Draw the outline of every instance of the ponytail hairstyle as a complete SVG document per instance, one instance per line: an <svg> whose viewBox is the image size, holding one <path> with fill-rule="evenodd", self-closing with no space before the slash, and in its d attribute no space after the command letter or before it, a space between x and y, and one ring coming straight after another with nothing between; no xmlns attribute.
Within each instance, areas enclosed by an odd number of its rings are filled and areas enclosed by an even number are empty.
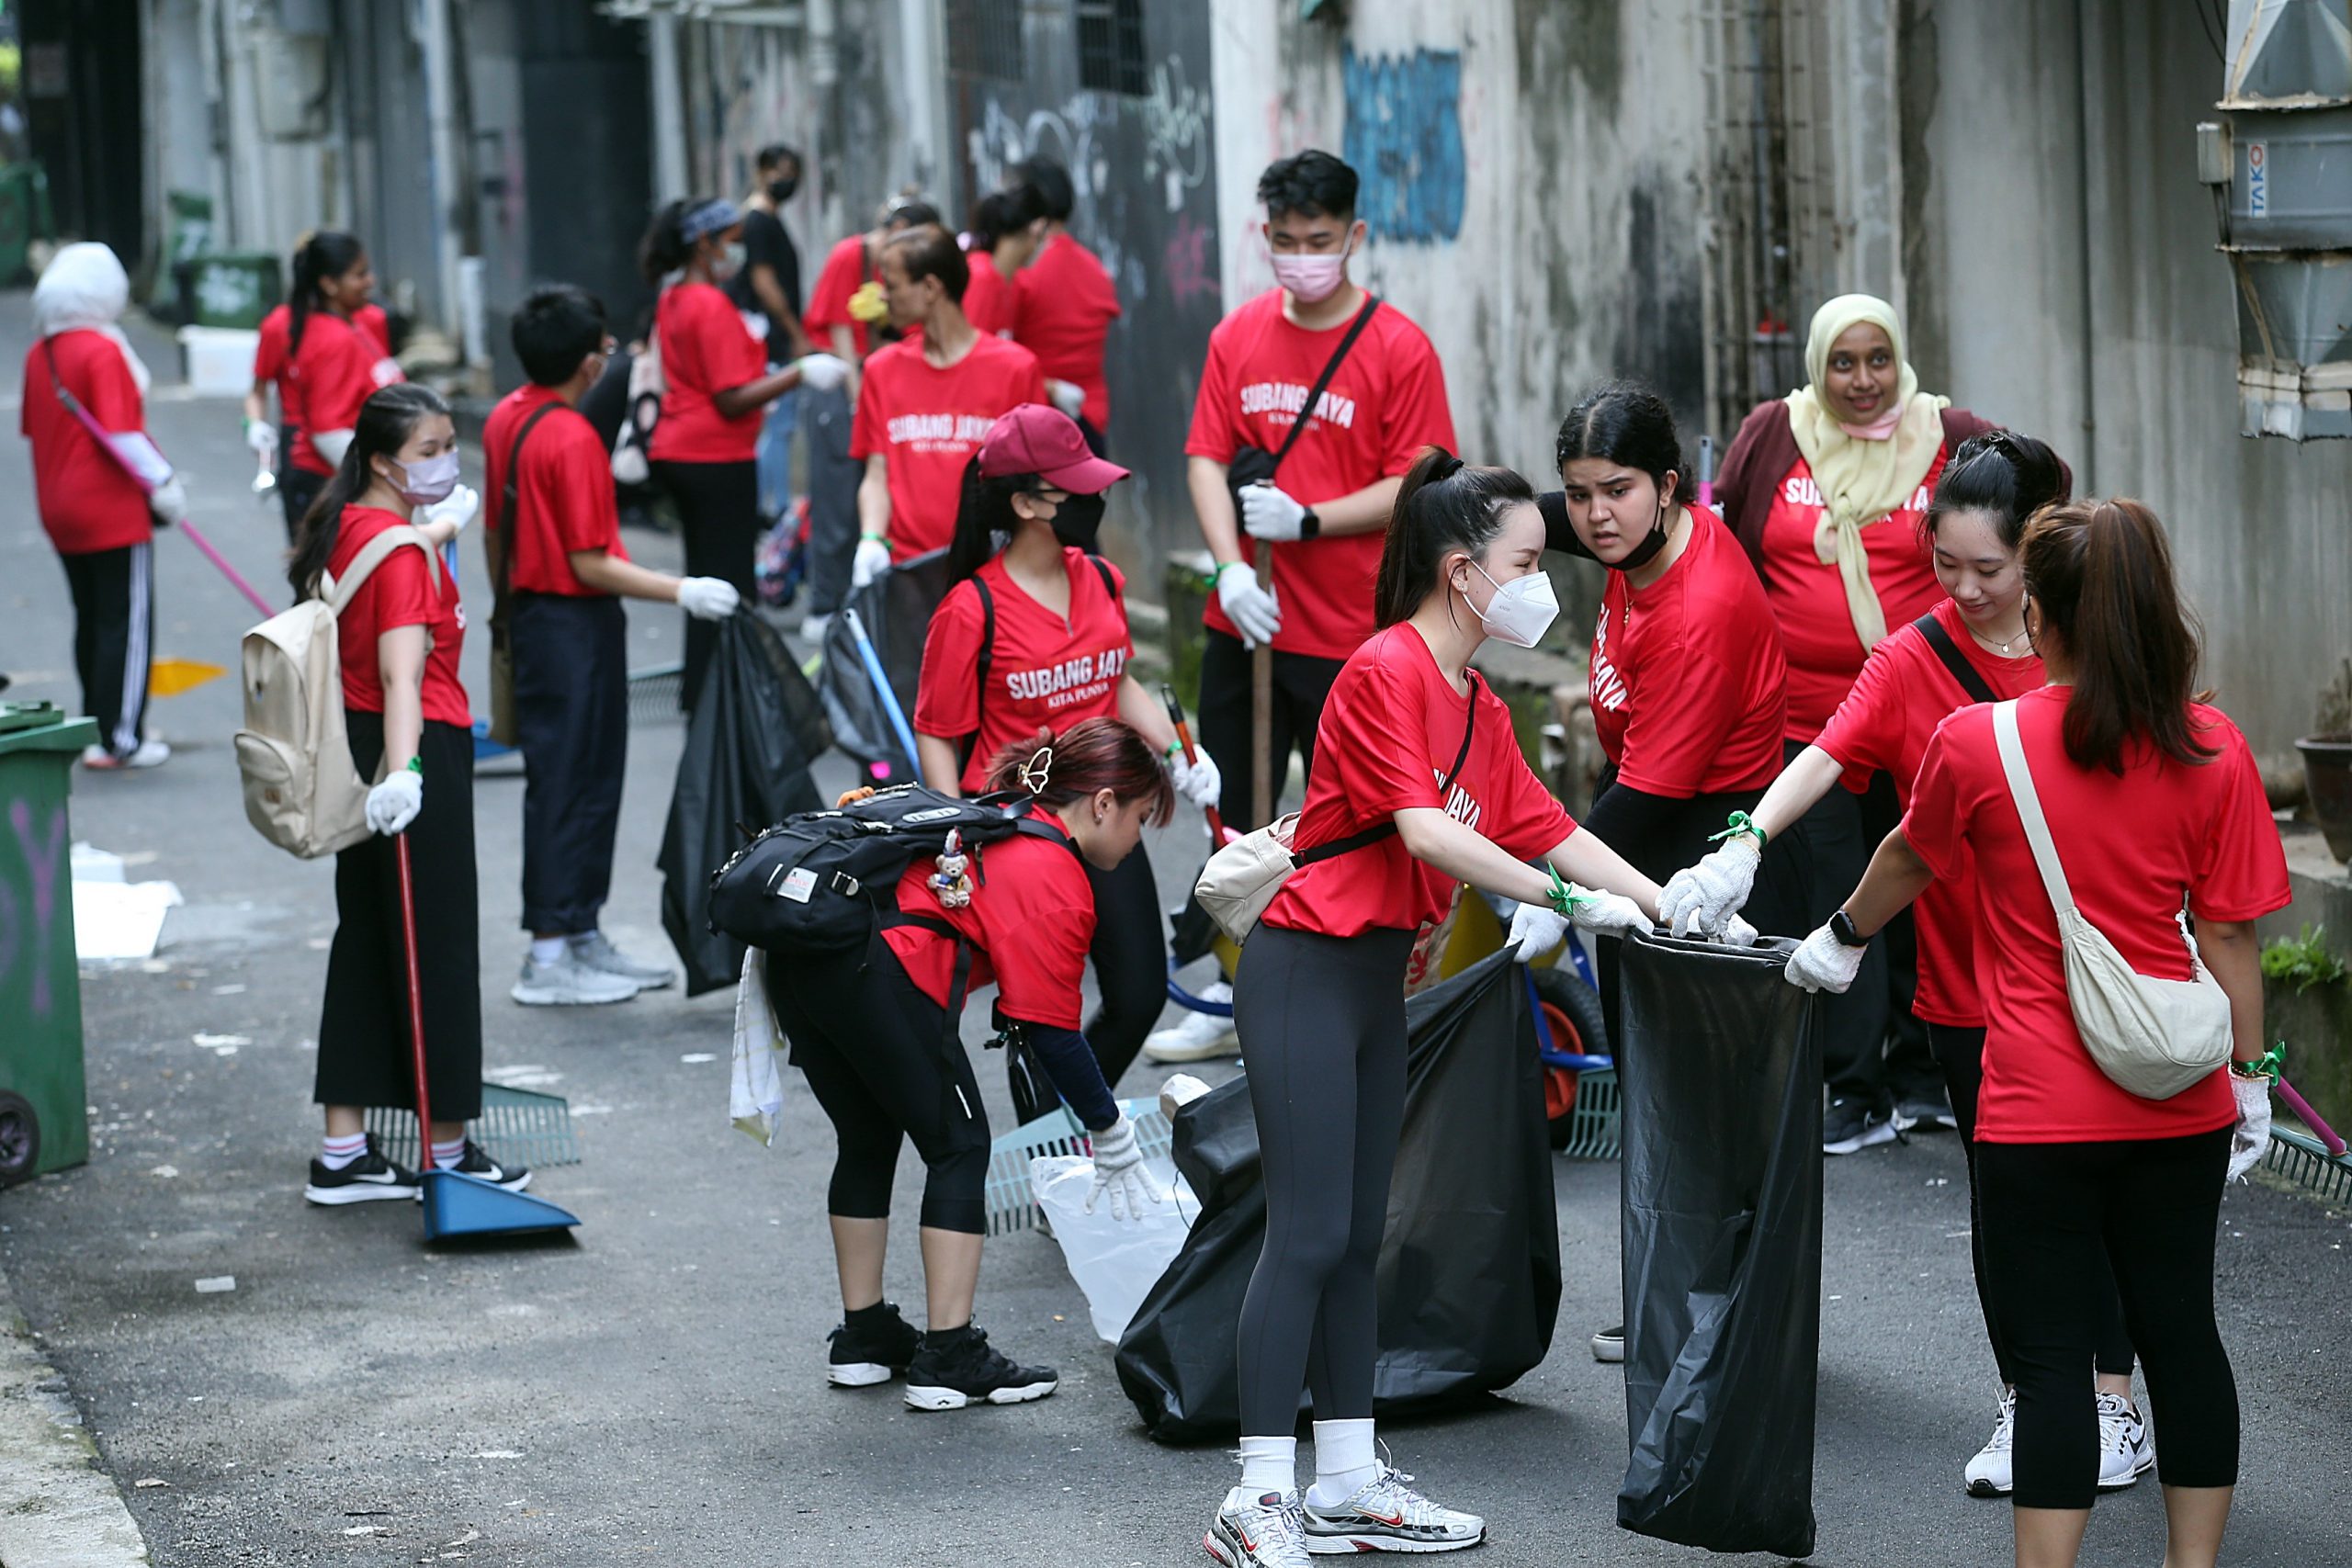
<svg viewBox="0 0 2352 1568"><path fill-rule="evenodd" d="M973 575L1003 547L997 536L1012 536L1024 522L1012 508L1012 496L1036 491L1041 477L1035 473L1016 473L989 478L981 472L981 458L977 451L967 462L962 475L958 507L947 559L949 587Z"/></svg>
<svg viewBox="0 0 2352 1568"><path fill-rule="evenodd" d="M1055 809L1107 789L1123 804L1148 798L1152 807L1147 820L1154 827L1165 826L1172 818L1176 795L1169 773L1148 742L1132 727L1115 718L1095 717L1079 721L1057 738L1050 728L1040 728L1031 739L1008 744L991 761L986 783L989 792L1008 791L1034 800L1041 808Z"/></svg>
<svg viewBox="0 0 2352 1568"><path fill-rule="evenodd" d="M2180 598L2163 527L2150 508L2135 499L2067 502L2039 512L2025 530L2020 552L2027 592L2041 614L2044 635L2054 632L2073 667L2074 682L2064 716L2066 754L2077 765L2122 774L2130 744L2142 739L2183 766L2202 764L2219 750L2198 739L2189 708L2201 647L2198 626Z"/></svg>
<svg viewBox="0 0 2352 1568"><path fill-rule="evenodd" d="M288 305L289 310L288 356L289 363L300 347L310 314L324 306L323 285L327 279L346 274L366 254L361 240L349 232L320 230L302 238L294 254Z"/></svg>
<svg viewBox="0 0 2352 1568"><path fill-rule="evenodd" d="M1534 495L1527 479L1509 468L1471 466L1439 446L1425 446L1404 477L1388 521L1375 586L1375 620L1384 628L1408 619L1441 583L1441 567L1446 557L1458 551L1477 558L1502 529L1504 511L1515 504L1533 502Z"/></svg>
<svg viewBox="0 0 2352 1568"><path fill-rule="evenodd" d="M648 282L658 287L665 277L683 269L693 254L695 244L684 238L684 218L699 202L699 198L682 198L664 205L655 215L641 240L639 252L639 271Z"/></svg>
<svg viewBox="0 0 2352 1568"><path fill-rule="evenodd" d="M2071 474L2050 446L2032 437L1996 428L1968 438L1955 451L1942 471L1933 498L1919 525L1922 542L1931 548L1942 517L1952 513L1975 510L1993 516L2001 544L2013 551L2019 547L2028 521L2043 507L2066 502L2071 498Z"/></svg>
<svg viewBox="0 0 2352 1568"><path fill-rule="evenodd" d="M400 382L378 389L363 402L355 423L353 436L336 472L300 522L287 576L299 599L312 595L337 544L342 512L368 490L374 478L370 459L378 455L396 458L421 422L431 415L449 415L449 406L438 393L420 382Z"/></svg>
<svg viewBox="0 0 2352 1568"><path fill-rule="evenodd" d="M1605 384L1578 401L1564 420L1555 437L1555 467L1564 473L1569 461L1594 457L1649 475L1662 499L1690 505L1697 498L1689 466L1684 463L1674 417L1665 400L1646 385L1623 379ZM1669 493L1665 483L1668 473L1676 475L1676 485Z"/></svg>

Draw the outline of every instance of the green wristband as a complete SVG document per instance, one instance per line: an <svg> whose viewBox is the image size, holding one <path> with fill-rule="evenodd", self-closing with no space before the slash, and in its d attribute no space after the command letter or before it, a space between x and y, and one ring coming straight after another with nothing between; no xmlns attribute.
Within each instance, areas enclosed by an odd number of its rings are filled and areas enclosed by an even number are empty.
<svg viewBox="0 0 2352 1568"><path fill-rule="evenodd" d="M1743 834L1753 836L1760 852L1768 844L1767 834L1746 811L1733 811L1728 815L1726 830L1710 836L1709 842L1721 842Z"/></svg>
<svg viewBox="0 0 2352 1568"><path fill-rule="evenodd" d="M413 773L421 776L423 772L421 757L412 757L407 763L407 771Z"/></svg>

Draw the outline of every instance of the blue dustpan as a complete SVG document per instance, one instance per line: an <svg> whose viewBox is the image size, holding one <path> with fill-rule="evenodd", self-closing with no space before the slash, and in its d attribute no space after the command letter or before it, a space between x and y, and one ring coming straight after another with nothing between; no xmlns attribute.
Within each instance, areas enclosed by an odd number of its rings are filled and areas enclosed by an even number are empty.
<svg viewBox="0 0 2352 1568"><path fill-rule="evenodd" d="M425 1237L429 1242L449 1238L516 1235L569 1228L582 1224L576 1216L553 1203L524 1192L509 1190L485 1179L445 1168L420 1172Z"/></svg>

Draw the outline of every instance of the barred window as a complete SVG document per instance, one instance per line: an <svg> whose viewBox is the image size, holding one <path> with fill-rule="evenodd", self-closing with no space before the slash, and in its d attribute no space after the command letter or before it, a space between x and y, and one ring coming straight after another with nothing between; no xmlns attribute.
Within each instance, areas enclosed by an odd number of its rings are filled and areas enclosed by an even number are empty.
<svg viewBox="0 0 2352 1568"><path fill-rule="evenodd" d="M1021 0L945 0L946 67L952 75L1018 82L1025 78Z"/></svg>
<svg viewBox="0 0 2352 1568"><path fill-rule="evenodd" d="M1148 92L1142 0L1075 0L1080 86L1088 89L1141 97Z"/></svg>

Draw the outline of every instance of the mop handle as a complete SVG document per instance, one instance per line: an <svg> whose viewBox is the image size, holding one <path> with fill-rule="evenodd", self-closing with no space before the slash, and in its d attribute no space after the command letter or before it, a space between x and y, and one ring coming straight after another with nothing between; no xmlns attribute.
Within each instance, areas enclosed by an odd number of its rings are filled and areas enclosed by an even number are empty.
<svg viewBox="0 0 2352 1568"><path fill-rule="evenodd" d="M1713 509L1714 502L1714 449L1712 435L1702 435L1700 442L1697 490L1698 504Z"/></svg>
<svg viewBox="0 0 2352 1568"><path fill-rule="evenodd" d="M424 1029L410 844L404 833L394 835L405 950L407 990L415 1090L418 1134L419 1168L426 1172L434 1169L426 1061Z"/></svg>
<svg viewBox="0 0 2352 1568"><path fill-rule="evenodd" d="M1189 766L1197 762L1197 752L1184 711L1171 686L1163 683L1160 690L1166 710L1182 748L1182 756ZM1220 812L1212 805L1202 808L1215 845L1221 848L1227 840Z"/></svg>
<svg viewBox="0 0 2352 1568"><path fill-rule="evenodd" d="M844 607L842 615L851 632L877 698L885 709L911 767L919 773L921 765L913 735L861 618L854 608Z"/></svg>
<svg viewBox="0 0 2352 1568"><path fill-rule="evenodd" d="M232 584L266 620L277 613L256 590L221 554L191 522L182 519L176 527Z"/></svg>
<svg viewBox="0 0 2352 1568"><path fill-rule="evenodd" d="M2318 1137L2332 1157L2342 1157L2346 1152L2346 1143L2310 1105L2301 1095L2290 1086L2282 1075L2274 1079L2276 1090L2291 1110Z"/></svg>

